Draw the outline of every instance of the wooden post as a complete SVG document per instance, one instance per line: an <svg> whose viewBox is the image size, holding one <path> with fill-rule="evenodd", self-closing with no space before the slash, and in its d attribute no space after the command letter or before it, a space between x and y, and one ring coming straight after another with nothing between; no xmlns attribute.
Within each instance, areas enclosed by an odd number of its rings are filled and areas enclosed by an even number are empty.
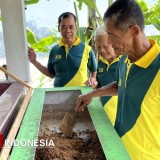
<svg viewBox="0 0 160 160"><path fill-rule="evenodd" d="M32 87L23 81L19 78L14 75L2 67L0 65L0 70L1 70L7 75L11 77L18 82L23 85L27 87L28 88L32 88Z"/></svg>

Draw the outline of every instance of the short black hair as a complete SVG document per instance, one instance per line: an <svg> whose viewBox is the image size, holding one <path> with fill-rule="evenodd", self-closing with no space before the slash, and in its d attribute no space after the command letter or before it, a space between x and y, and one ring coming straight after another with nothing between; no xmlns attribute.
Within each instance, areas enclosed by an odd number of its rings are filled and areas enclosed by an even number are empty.
<svg viewBox="0 0 160 160"><path fill-rule="evenodd" d="M130 26L134 25L138 25L142 31L144 28L144 16L142 11L140 7L135 1L136 0L117 0L111 4L104 14L103 20L106 21L108 19L112 19L114 22L117 29L127 30Z"/></svg>
<svg viewBox="0 0 160 160"><path fill-rule="evenodd" d="M64 19L69 17L71 14L74 18L75 23L76 25L76 17L73 13L69 12L65 12L61 14L58 19L58 30L60 26L60 24L62 19L64 18Z"/></svg>

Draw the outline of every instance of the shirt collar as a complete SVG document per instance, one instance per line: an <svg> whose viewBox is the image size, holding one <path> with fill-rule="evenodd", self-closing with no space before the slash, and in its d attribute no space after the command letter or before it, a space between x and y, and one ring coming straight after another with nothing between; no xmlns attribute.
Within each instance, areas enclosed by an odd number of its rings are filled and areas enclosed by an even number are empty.
<svg viewBox="0 0 160 160"><path fill-rule="evenodd" d="M149 51L138 60L135 62L133 63L140 67L145 68L147 68L154 60L160 52L160 48L158 44L157 44L155 40L149 39L151 40L149 40L152 46ZM125 61L126 62L128 62L129 61L128 56Z"/></svg>
<svg viewBox="0 0 160 160"><path fill-rule="evenodd" d="M80 38L78 37L76 37L76 40L72 46L75 46L79 44L80 42ZM60 46L64 46L67 45L63 43L63 38L61 38L59 43L57 44Z"/></svg>
<svg viewBox="0 0 160 160"><path fill-rule="evenodd" d="M108 60L102 57L101 55L99 59L104 63L108 65L109 65L108 61L106 61ZM120 57L121 59L121 54L120 56L116 57L111 63L110 65L118 61L119 61Z"/></svg>

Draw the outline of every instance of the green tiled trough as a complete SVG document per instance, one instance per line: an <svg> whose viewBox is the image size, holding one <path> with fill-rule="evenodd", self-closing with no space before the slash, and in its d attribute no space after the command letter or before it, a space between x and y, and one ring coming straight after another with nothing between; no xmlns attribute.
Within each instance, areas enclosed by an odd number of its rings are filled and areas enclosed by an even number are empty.
<svg viewBox="0 0 160 160"><path fill-rule="evenodd" d="M68 103L73 108L75 104L76 98L79 94L83 94L87 93L92 89L89 87L66 87L62 88L38 88L34 89L34 91L28 107L24 117L17 136L15 140L25 140L27 139L32 140L37 139L40 129L40 124L43 111L43 107L44 105L44 110L53 100L54 105L60 105L64 98L65 103ZM102 147L107 160L130 160L129 156L120 139L110 122L99 101L98 98L94 98L92 102L88 105L88 110L91 120L91 122L94 127L96 131ZM10 156L10 160L34 160L35 155L36 147L20 147L14 146ZM74 97L74 101L70 101L65 97L71 98Z"/></svg>

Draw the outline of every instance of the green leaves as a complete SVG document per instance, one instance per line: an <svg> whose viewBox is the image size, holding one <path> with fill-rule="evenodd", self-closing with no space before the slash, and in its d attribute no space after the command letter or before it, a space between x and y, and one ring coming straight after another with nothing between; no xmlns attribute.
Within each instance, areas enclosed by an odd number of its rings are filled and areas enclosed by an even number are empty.
<svg viewBox="0 0 160 160"><path fill-rule="evenodd" d="M39 2L39 0L25 0L25 5L35 4Z"/></svg>
<svg viewBox="0 0 160 160"><path fill-rule="evenodd" d="M37 43L38 39L38 38L28 27L27 30L27 36L28 42L29 44L33 44Z"/></svg>
<svg viewBox="0 0 160 160"><path fill-rule="evenodd" d="M160 7L160 0L157 0L157 1L154 5L150 6L147 4L145 0L136 0L139 4L141 7L145 17L145 23L146 25L150 25L153 24L155 28L157 28L160 32L160 13L159 15ZM28 42L31 46L32 48L36 49L36 51L44 52L48 52L49 47L48 46L58 41L60 39L55 36L53 36L51 35L41 39L36 36L31 30L27 29L27 32ZM103 21L95 2L93 1L95 0L75 0L78 2L78 6L80 10L82 9L82 5L84 4L93 9L97 12L98 15L97 20L99 24L102 24ZM78 30L78 35L83 42L88 41L90 41L90 37L87 41L86 36L86 28L84 27L82 27L78 26L80 27ZM25 0L25 4L29 5L30 4L34 4L39 2L39 0ZM159 39L159 36L150 36L154 38L156 38L160 43ZM90 35L92 35L91 38L93 38L94 32ZM0 19L1 22L3 20L1 19ZM109 0L111 1L110 3L113 1ZM77 17L78 19L78 16Z"/></svg>
<svg viewBox="0 0 160 160"><path fill-rule="evenodd" d="M90 8L94 9L97 13L99 17L99 19L102 21L98 21L100 25L103 21L102 16L101 15L94 1L95 0L78 0L76 1L80 4L78 6L81 11L82 7L82 4L85 3L85 5L86 5Z"/></svg>
<svg viewBox="0 0 160 160"><path fill-rule="evenodd" d="M79 4L78 6L81 11L82 7L83 2L84 3L89 7L93 9L96 9L97 8L96 5L93 0L76 0L80 3Z"/></svg>
<svg viewBox="0 0 160 160"><path fill-rule="evenodd" d="M143 0L137 0L137 2L141 7L142 11L144 12L148 11L148 7L145 1Z"/></svg>
<svg viewBox="0 0 160 160"><path fill-rule="evenodd" d="M154 25L155 28L160 31L160 13L159 15L160 7L160 0L159 0L153 5L149 7L149 5L147 5L147 3L143 0L137 0L137 2L141 7L144 14L145 20L145 25L152 25L150 24ZM160 45L160 36L158 35L151 35L153 36L148 36L148 38L150 38L155 39Z"/></svg>
<svg viewBox="0 0 160 160"><path fill-rule="evenodd" d="M36 52L48 52L50 50L49 45L50 45L56 42L61 38L57 37L54 37L51 35L48 36L44 38L40 39L40 41L36 42L36 43L31 45L30 47L34 49L35 49Z"/></svg>
<svg viewBox="0 0 160 160"><path fill-rule="evenodd" d="M160 13L159 15L160 7L160 0L156 1L158 2L156 3L152 6L150 8L144 0L137 0L137 2L141 7L145 17L145 24L148 25L153 24L160 32Z"/></svg>
<svg viewBox="0 0 160 160"><path fill-rule="evenodd" d="M35 49L36 52L48 52L50 48L49 49L49 45L50 45L56 42L61 38L50 35L46 37L42 38L41 39L36 36L28 27L27 29L27 35L28 43L29 43L31 48Z"/></svg>
<svg viewBox="0 0 160 160"><path fill-rule="evenodd" d="M86 27L80 27L78 30L77 35L81 40L81 41L85 43L85 37Z"/></svg>

